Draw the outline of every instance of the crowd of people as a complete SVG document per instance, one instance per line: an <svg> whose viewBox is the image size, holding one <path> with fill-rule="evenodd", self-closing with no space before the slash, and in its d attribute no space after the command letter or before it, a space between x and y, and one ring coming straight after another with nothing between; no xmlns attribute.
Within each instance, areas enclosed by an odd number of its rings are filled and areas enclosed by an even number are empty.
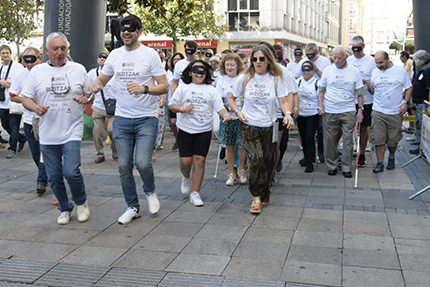
<svg viewBox="0 0 430 287"><path fill-rule="evenodd" d="M90 215L84 179L80 170L81 160L80 150L83 133L83 104L92 103L93 136L96 154L95 164L105 162L104 143L106 134L111 143L112 158L117 161L122 190L127 208L118 219L118 223L127 224L139 217L141 208L133 172L135 165L141 178L150 213L155 214L160 208L152 163L156 160L156 151L164 148L164 131L168 124L175 138L172 150L179 150L179 171L183 179L177 191L189 196L189 202L195 206L203 206L201 187L205 172L205 164L211 141L214 136L225 149L229 173L225 185L248 184L252 199L249 212L259 214L264 206L270 205L270 191L275 173L282 171L282 159L288 144L288 130L297 124L304 156L299 162L306 173L314 173L314 163L318 160L326 165L329 176L335 176L340 168L344 177L352 178L351 168L357 125L361 135L356 147L359 153L358 166L366 166L365 150L371 141L376 148L377 163L372 172L377 173L384 171L385 148L389 150L387 170L395 169L395 153L402 134L403 116L414 101L417 111L417 140L419 144L422 112L429 109L423 102L429 98L430 78L430 54L422 49L414 54L414 78L403 67L392 64L386 51L379 51L373 57L364 53L364 40L360 35L352 38L351 53L346 46L339 45L333 51L333 60L320 54L317 45L312 43L294 50L294 59L289 64L284 58L282 46L262 42L254 47L250 56L226 50L217 55L210 48L199 58L197 42L187 41L184 46L185 56L179 52L169 56L141 44L138 39L142 32L142 21L132 14L121 20L121 37L124 45L108 54L102 51L97 58L98 67L87 72L82 65L68 59L70 44L64 34L55 31L46 38L45 52L49 60L42 64L40 52L31 46L22 55L22 65L11 60L11 49L5 45L0 47L2 63L0 70L0 117L2 125L9 135L9 141L3 140L0 144L9 143L7 158L14 159L28 141L33 159L39 170L36 189L37 194L43 195L49 183L55 195L60 213L57 224L69 224L76 203L78 221L85 222ZM21 118L24 123L24 133L20 133ZM70 202L64 178L72 196Z"/></svg>

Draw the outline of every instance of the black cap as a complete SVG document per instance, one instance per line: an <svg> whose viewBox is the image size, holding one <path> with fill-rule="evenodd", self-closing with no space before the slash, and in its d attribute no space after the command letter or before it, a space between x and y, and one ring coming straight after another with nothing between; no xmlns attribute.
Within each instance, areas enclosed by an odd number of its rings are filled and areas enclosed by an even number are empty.
<svg viewBox="0 0 430 287"><path fill-rule="evenodd" d="M134 15L130 14L121 20L121 26L124 26L126 24L132 24L139 29L142 29L142 23L140 18Z"/></svg>

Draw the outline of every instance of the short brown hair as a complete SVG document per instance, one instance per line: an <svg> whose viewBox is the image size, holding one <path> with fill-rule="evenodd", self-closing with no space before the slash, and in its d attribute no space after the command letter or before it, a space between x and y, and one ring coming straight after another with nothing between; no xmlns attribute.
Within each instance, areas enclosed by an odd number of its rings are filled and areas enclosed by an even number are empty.
<svg viewBox="0 0 430 287"><path fill-rule="evenodd" d="M238 54L232 53L228 53L221 62L220 67L219 67L221 75L226 75L225 69L225 65L226 61L235 61L237 65L237 73L240 74L245 70L245 67L241 58Z"/></svg>

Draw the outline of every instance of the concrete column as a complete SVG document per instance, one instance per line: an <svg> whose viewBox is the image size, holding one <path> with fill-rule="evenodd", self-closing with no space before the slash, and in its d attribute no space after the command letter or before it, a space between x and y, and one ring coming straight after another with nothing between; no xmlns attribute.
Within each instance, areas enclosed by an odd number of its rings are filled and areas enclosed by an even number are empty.
<svg viewBox="0 0 430 287"><path fill-rule="evenodd" d="M70 43L70 52L73 60L84 65L88 70L97 66L97 54L104 50L105 34L106 12L107 4L106 0L93 0L89 1L75 0L45 0L45 6L44 29L44 47L46 38L51 32L61 32L66 35Z"/></svg>
<svg viewBox="0 0 430 287"><path fill-rule="evenodd" d="M428 32L430 28L430 18L428 15L428 11L430 11L430 1L426 0L413 0L414 25L415 45L415 51L422 49L426 50L426 51L430 52L430 38Z"/></svg>

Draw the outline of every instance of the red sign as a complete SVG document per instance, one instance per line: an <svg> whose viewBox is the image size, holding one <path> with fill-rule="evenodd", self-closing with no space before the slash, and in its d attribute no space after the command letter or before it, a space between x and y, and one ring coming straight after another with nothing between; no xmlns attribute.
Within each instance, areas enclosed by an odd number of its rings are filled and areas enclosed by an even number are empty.
<svg viewBox="0 0 430 287"><path fill-rule="evenodd" d="M197 44L199 49L200 48L216 48L218 46L218 42L214 40L194 40Z"/></svg>
<svg viewBox="0 0 430 287"><path fill-rule="evenodd" d="M142 41L142 44L148 47L156 49L169 49L173 47L173 45L172 40L155 40L153 41Z"/></svg>
<svg viewBox="0 0 430 287"><path fill-rule="evenodd" d="M275 45L278 45L283 46L283 42L282 39L275 39L274 43L275 41Z"/></svg>
<svg viewBox="0 0 430 287"><path fill-rule="evenodd" d="M252 52L253 48L238 48L238 53L243 53L247 55L249 56L247 57L250 57Z"/></svg>

